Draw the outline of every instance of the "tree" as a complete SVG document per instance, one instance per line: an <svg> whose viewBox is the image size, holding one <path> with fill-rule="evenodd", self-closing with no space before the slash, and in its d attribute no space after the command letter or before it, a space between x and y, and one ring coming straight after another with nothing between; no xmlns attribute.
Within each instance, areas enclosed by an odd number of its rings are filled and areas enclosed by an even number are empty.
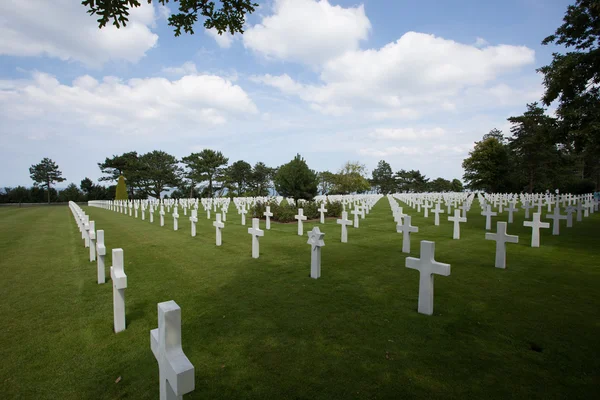
<svg viewBox="0 0 600 400"><path fill-rule="evenodd" d="M289 197L296 199L300 199L311 200L317 193L317 176L315 172L309 168L305 160L298 153L295 158L288 163L280 166L275 176L275 185L276 189L282 196Z"/></svg>
<svg viewBox="0 0 600 400"><path fill-rule="evenodd" d="M80 186L81 189L86 196L89 196L93 189L94 189L94 185L92 180L91 179L86 177L81 181Z"/></svg>
<svg viewBox="0 0 600 400"><path fill-rule="evenodd" d="M195 182L208 181L207 193L209 197L213 197L215 190L213 183L223 175L224 169L223 167L227 165L228 159L220 151L216 151L209 149L205 149L198 153L193 153L188 156L183 158L182 162L187 166L188 170L187 176Z"/></svg>
<svg viewBox="0 0 600 400"><path fill-rule="evenodd" d="M72 201L77 202L81 201L82 199L82 194L78 187L74 183L70 183L64 190L60 191L59 196L59 201L64 202Z"/></svg>
<svg viewBox="0 0 600 400"><path fill-rule="evenodd" d="M504 138L499 130L493 129L490 133L486 134L481 141L475 142L474 149L469 152L469 156L463 161L462 166L465 171L463 178L468 188L475 190L483 190L489 192L499 192L505 189L510 167L509 160L509 150L504 142Z"/></svg>
<svg viewBox="0 0 600 400"><path fill-rule="evenodd" d="M161 198L161 193L166 190L179 185L182 171L178 164L178 160L173 156L163 151L154 150L139 157L141 179L143 186L144 193L159 199Z"/></svg>
<svg viewBox="0 0 600 400"><path fill-rule="evenodd" d="M268 167L262 162L257 162L252 170L251 177L249 184L252 189L253 195L258 196L266 196L270 193L268 189L274 173L273 169Z"/></svg>
<svg viewBox="0 0 600 400"><path fill-rule="evenodd" d="M235 185L237 189L237 196L242 196L246 188L248 183L251 179L252 171L252 166L248 163L242 160L234 162L226 171L227 180Z"/></svg>
<svg viewBox="0 0 600 400"><path fill-rule="evenodd" d="M335 184L334 189L335 193L341 194L358 193L362 193L370 189L370 185L368 181L365 177L366 173L366 166L357 162L347 161L334 178Z"/></svg>
<svg viewBox="0 0 600 400"><path fill-rule="evenodd" d="M511 130L512 136L509 140L509 146L514 155L514 165L524 175L528 193L532 193L535 190L547 189L552 177L552 171L556 171L558 161L558 152L555 139L556 132L556 120L546 115L545 110L536 103L527 104L527 110L522 116L507 118L512 125Z"/></svg>
<svg viewBox="0 0 600 400"><path fill-rule="evenodd" d="M129 187L129 197L133 199L136 191L142 194L143 190L141 182L142 176L142 166L139 162L139 158L137 152L133 151L134 152L128 152L121 155L115 155L111 158L106 158L104 163L98 163L99 168L103 174L108 175L99 178L99 181L118 181L121 175L125 178Z"/></svg>
<svg viewBox="0 0 600 400"><path fill-rule="evenodd" d="M50 203L50 189L52 184L65 181L66 179L62 177L62 172L60 171L58 166L55 162L48 158L43 158L39 164L32 165L29 169L31 179L34 181L34 186L38 186L42 188L46 188L48 191L48 203Z"/></svg>
<svg viewBox="0 0 600 400"><path fill-rule="evenodd" d="M460 192L464 191L464 188L462 182L458 179L453 179L451 183L451 191L454 192Z"/></svg>
<svg viewBox="0 0 600 400"><path fill-rule="evenodd" d="M116 187L115 200L128 200L127 191L127 190L124 177L121 175L118 180L117 186Z"/></svg>
<svg viewBox="0 0 600 400"><path fill-rule="evenodd" d="M221 0L222 7L215 9L215 1L199 0L179 0L179 13L171 15L168 20L170 26L174 27L175 36L180 36L182 28L186 33L194 34L193 26L197 21L199 15L205 18L203 26L207 29L215 28L219 34L229 31L232 35L236 32L243 33L243 26L245 22L245 14L251 14L258 5L250 0ZM103 28L112 19L113 25L119 28L127 25L130 8L141 6L140 0L83 0L82 5L86 6L90 15L98 15L99 28ZM156 2L164 6L170 0L156 0ZM152 0L147 0L148 4L152 4Z"/></svg>
<svg viewBox="0 0 600 400"><path fill-rule="evenodd" d="M335 182L335 175L329 171L324 171L317 174L318 184L319 191L321 195L329 194L334 190Z"/></svg>
<svg viewBox="0 0 600 400"><path fill-rule="evenodd" d="M580 158L581 177L594 178L596 186L600 186L600 5L597 0L577 0L574 5L569 5L561 26L551 35L542 40L543 45L553 44L562 45L571 50L564 54L554 53L551 64L538 69L544 76L544 85L546 89L542 101L547 106L558 99L557 115L564 126L565 136L562 141L573 143L573 149Z"/></svg>
<svg viewBox="0 0 600 400"><path fill-rule="evenodd" d="M372 181L373 185L377 187L378 193L386 194L394 192L396 184L393 176L393 172L391 166L385 160L380 160L377 166L372 173Z"/></svg>
<svg viewBox="0 0 600 400"><path fill-rule="evenodd" d="M452 191L452 182L443 178L439 177L429 183L428 188L429 191L434 192L447 192Z"/></svg>
<svg viewBox="0 0 600 400"><path fill-rule="evenodd" d="M407 171L402 169L395 174L396 184L400 191L419 192L423 192L427 190L429 179L422 175L419 170L413 170Z"/></svg>

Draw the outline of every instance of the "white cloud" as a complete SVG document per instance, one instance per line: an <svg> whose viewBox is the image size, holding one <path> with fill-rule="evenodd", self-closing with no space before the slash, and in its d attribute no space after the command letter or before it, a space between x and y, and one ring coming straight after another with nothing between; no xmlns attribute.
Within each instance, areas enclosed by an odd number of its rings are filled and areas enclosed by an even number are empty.
<svg viewBox="0 0 600 400"><path fill-rule="evenodd" d="M191 62L192 61L188 61L178 67L167 67L162 69L163 72L167 74L179 76L190 75L196 75L198 72L195 63Z"/></svg>
<svg viewBox="0 0 600 400"><path fill-rule="evenodd" d="M400 128L379 128L370 134L371 137L379 139L398 140L413 140L422 139L439 138L445 135L445 129L438 127L430 129Z"/></svg>
<svg viewBox="0 0 600 400"><path fill-rule="evenodd" d="M531 97L531 91L519 91L496 84L490 88L504 73L511 72L534 62L534 51L526 47L505 45L489 46L483 49L423 33L408 32L399 39L379 49L358 50L348 51L325 62L320 68L320 84L305 84L297 82L287 75L254 77L254 81L277 88L285 93L298 96L316 110L341 110L340 115L360 111L377 119L394 118L409 119L440 111L459 112L467 106L473 105L465 95L471 89L474 96L484 91L492 98L501 99L505 102L523 101L522 97Z"/></svg>
<svg viewBox="0 0 600 400"><path fill-rule="evenodd" d="M209 36L213 38L221 48L230 48L232 43L234 39L234 36L227 32L223 32L220 36L218 33L215 27L210 29L204 29L205 33Z"/></svg>
<svg viewBox="0 0 600 400"><path fill-rule="evenodd" d="M244 46L268 58L289 61L294 61L314 65L320 64L333 57L338 56L348 51L357 49L360 41L367 39L371 26L370 22L365 13L363 5L347 8L332 5L326 0L317 1L313 0L276 0L273 9L273 15L264 17L260 23L247 29L243 36Z"/></svg>
<svg viewBox="0 0 600 400"><path fill-rule="evenodd" d="M156 45L158 38L150 29L156 21L155 7L142 2L142 6L131 11L127 27L116 28L109 24L102 29L98 29L97 16L90 16L80 1L66 0L26 0L1 0L0 8L0 55L33 57L47 56L67 61L78 61L92 67L98 67L111 60L124 60L130 62L136 62L142 58L148 50Z"/></svg>
<svg viewBox="0 0 600 400"><path fill-rule="evenodd" d="M489 42L484 39L480 37L477 37L475 42L474 45L474 46L479 48L484 47L490 44L489 43Z"/></svg>
<svg viewBox="0 0 600 400"><path fill-rule="evenodd" d="M35 72L27 84L20 83L0 92L0 114L5 121L38 123L41 131L64 125L77 126L78 132L100 133L104 138L113 135L155 137L170 133L178 126L187 127L181 134L188 135L194 131L195 136L200 135L202 129L226 123L230 119L243 118L247 115L258 113L257 107L242 88L218 76L212 75L189 75L173 81L163 78L147 78L124 81L115 77L108 76L99 81L88 75L78 77L69 85L60 83L55 77L45 73Z"/></svg>
<svg viewBox="0 0 600 400"><path fill-rule="evenodd" d="M358 154L369 157L380 157L378 158L402 155L407 156L428 156L432 157L451 156L466 156L473 147L473 144L460 144L456 145L440 144L441 145L425 146L388 146L381 149L370 147L362 148L358 150Z"/></svg>

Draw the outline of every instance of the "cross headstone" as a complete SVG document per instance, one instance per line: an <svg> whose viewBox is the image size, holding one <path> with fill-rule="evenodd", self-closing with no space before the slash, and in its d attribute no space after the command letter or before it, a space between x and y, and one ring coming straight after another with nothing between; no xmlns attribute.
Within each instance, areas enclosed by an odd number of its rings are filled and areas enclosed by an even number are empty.
<svg viewBox="0 0 600 400"><path fill-rule="evenodd" d="M303 215L303 209L301 208L298 209L298 214L293 217L298 220L298 228L297 232L299 236L303 236L303 222L301 221L307 220L307 217Z"/></svg>
<svg viewBox="0 0 600 400"><path fill-rule="evenodd" d="M553 221L552 227L553 225L552 235L559 235L560 225L560 220L562 219L567 220L567 215L564 215L560 213L560 208L558 205L554 207L554 210L552 214L548 214L546 215L546 219L552 219Z"/></svg>
<svg viewBox="0 0 600 400"><path fill-rule="evenodd" d="M325 244L323 239L325 234L326 233L322 233L318 227L314 227L308 234L309 239L306 243L311 245L311 272L310 274L311 278L316 279L320 278L321 274L321 249Z"/></svg>
<svg viewBox="0 0 600 400"><path fill-rule="evenodd" d="M532 227L532 234L531 247L540 247L540 231L539 233L540 228L549 228L550 224L545 222L541 222L540 219L541 214L538 212L533 213L533 221L524 221L523 225L527 227Z"/></svg>
<svg viewBox="0 0 600 400"><path fill-rule="evenodd" d="M518 236L512 235L508 235L506 232L507 226L506 222L497 221L497 233L485 233L485 240L492 240L496 241L496 245L495 266L497 268L506 269L506 243L518 243Z"/></svg>
<svg viewBox="0 0 600 400"><path fill-rule="evenodd" d="M406 215L403 220L403 224L396 226L397 232L403 234L403 238L402 253L410 253L410 232L418 232L418 227L414 226L411 226L411 216Z"/></svg>
<svg viewBox="0 0 600 400"><path fill-rule="evenodd" d="M359 220L360 210L355 207L351 212L354 216L353 228L358 228L359 226Z"/></svg>
<svg viewBox="0 0 600 400"><path fill-rule="evenodd" d="M252 258L259 258L259 237L264 236L264 231L259 228L259 218L252 218L252 228L248 228L248 233L252 235Z"/></svg>
<svg viewBox="0 0 600 400"><path fill-rule="evenodd" d="M460 210L455 209L454 216L452 217L448 217L448 221L452 222L454 223L453 230L453 239L460 239L460 223L463 222L467 222L467 218L465 217L461 217L460 214Z"/></svg>
<svg viewBox="0 0 600 400"><path fill-rule="evenodd" d="M158 304L158 328L150 331L151 349L159 365L159 380L160 400L181 400L183 395L194 390L195 386L194 367L184 353L182 349L181 332L181 310L177 303L173 301L163 302Z"/></svg>
<svg viewBox="0 0 600 400"><path fill-rule="evenodd" d="M221 214L216 213L216 221L213 222L213 225L216 229L216 246L221 246L222 242L221 229L225 228L224 227L224 223L221 220Z"/></svg>
<svg viewBox="0 0 600 400"><path fill-rule="evenodd" d="M440 221L439 220L439 214L444 212L445 211L440 208L440 203L436 203L436 207L434 208L432 212L434 213L434 224L435 226L439 226Z"/></svg>
<svg viewBox="0 0 600 400"><path fill-rule="evenodd" d="M465 218L467 217L467 211L469 207L467 201L464 201L462 205L458 207L462 212L462 217Z"/></svg>
<svg viewBox="0 0 600 400"><path fill-rule="evenodd" d="M242 207L239 211L241 215L241 225L244 226L246 225L246 216L247 210L242 205Z"/></svg>
<svg viewBox="0 0 600 400"><path fill-rule="evenodd" d="M324 203L321 203L320 208L318 210L320 213L320 223L323 224L324 224L325 220L324 219L325 212L327 212L327 209L324 208Z"/></svg>
<svg viewBox="0 0 600 400"><path fill-rule="evenodd" d="M430 241L421 241L420 252L420 258L406 257L406 268L417 269L420 273L418 307L418 312L422 314L429 315L433 315L434 285L434 274L449 276L451 271L451 265L435 261L435 243Z"/></svg>
<svg viewBox="0 0 600 400"><path fill-rule="evenodd" d="M154 208L152 204L149 207L149 219L150 223L153 223L153 220Z"/></svg>
<svg viewBox="0 0 600 400"><path fill-rule="evenodd" d="M226 218L227 210L225 206L223 206L221 211L222 213L222 221L225 222L226 222Z"/></svg>
<svg viewBox="0 0 600 400"><path fill-rule="evenodd" d="M165 206L161 205L160 212L159 211L160 219L160 225L161 227L164 226L164 216L165 214L164 207Z"/></svg>
<svg viewBox="0 0 600 400"><path fill-rule="evenodd" d="M492 211L491 209L491 205L487 205L486 210L482 212L481 211L481 215L486 217L486 224L485 228L486 230L490 230L491 228L491 217L497 215L497 213Z"/></svg>
<svg viewBox="0 0 600 400"><path fill-rule="evenodd" d="M567 228L571 228L573 225L573 213L576 212L576 208L574 206L570 205L565 208L567 219Z"/></svg>
<svg viewBox="0 0 600 400"><path fill-rule="evenodd" d="M191 236L194 237L196 236L196 224L198 221L197 214L197 210L193 210L191 211L191 215L189 218L191 225Z"/></svg>
<svg viewBox="0 0 600 400"><path fill-rule="evenodd" d="M125 290L127 287L127 277L124 271L123 249L112 249L112 261L113 265L110 269L111 277L113 284L113 305L114 327L115 334L126 329L125 321Z"/></svg>
<svg viewBox="0 0 600 400"><path fill-rule="evenodd" d="M514 212L518 212L519 210L520 209L516 208L516 204L514 201L510 201L512 202L509 202L509 207L507 208L508 214L508 223L513 223L513 214Z"/></svg>
<svg viewBox="0 0 600 400"><path fill-rule="evenodd" d="M178 220L179 216L178 211L178 207L175 207L172 215L174 223L174 231L177 231L178 229Z"/></svg>
<svg viewBox="0 0 600 400"><path fill-rule="evenodd" d="M523 204L523 208L525 211L525 219L528 219L529 217L529 210L535 208L535 206L528 201L525 201Z"/></svg>
<svg viewBox="0 0 600 400"><path fill-rule="evenodd" d="M105 260L106 250L104 242L104 231L99 229L96 233L96 239L97 261L97 278L98 284L105 284Z"/></svg>
<svg viewBox="0 0 600 400"><path fill-rule="evenodd" d="M270 217L274 216L273 215L270 210L270 206L266 206L266 212L265 210L264 215L266 218L266 229L269 230L270 230Z"/></svg>
<svg viewBox="0 0 600 400"><path fill-rule="evenodd" d="M345 210L344 212L343 210L341 219L337 219L337 224L341 224L341 242L343 243L347 243L347 225L353 226L353 222L352 221L348 219L348 214Z"/></svg>
<svg viewBox="0 0 600 400"><path fill-rule="evenodd" d="M96 244L95 246L96 241L95 222L90 220L89 225L89 232L88 232L90 243L90 262L92 262L96 260Z"/></svg>

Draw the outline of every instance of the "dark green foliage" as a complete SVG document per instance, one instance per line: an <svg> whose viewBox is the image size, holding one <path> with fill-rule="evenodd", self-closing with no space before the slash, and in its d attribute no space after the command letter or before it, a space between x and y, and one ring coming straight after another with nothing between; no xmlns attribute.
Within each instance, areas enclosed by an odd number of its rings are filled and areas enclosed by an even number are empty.
<svg viewBox="0 0 600 400"><path fill-rule="evenodd" d="M395 173L395 178L398 191L403 192L425 192L428 188L429 178L427 178L418 170L411 170L407 171L403 169Z"/></svg>
<svg viewBox="0 0 600 400"><path fill-rule="evenodd" d="M485 135L482 141L476 142L473 150L469 152L469 156L463 161L462 166L465 171L463 179L464 179L467 187L473 190L483 190L489 192L496 192L505 191L509 186L509 171L511 167L509 160L509 155L510 151L502 136L498 136L499 130L492 130L491 134Z"/></svg>
<svg viewBox="0 0 600 400"><path fill-rule="evenodd" d="M99 178L99 181L112 181L117 182L121 175L125 178L129 191L129 197L132 199L136 197L136 191L141 197L145 197L142 186L142 167L139 161L139 157L136 151L128 152L121 155L115 155L111 158L107 157L103 163L98 163L99 168L103 174L108 175Z"/></svg>
<svg viewBox="0 0 600 400"><path fill-rule="evenodd" d="M342 203L337 201L333 202L327 201L325 208L327 209L326 216L329 217L341 217L343 209Z"/></svg>
<svg viewBox="0 0 600 400"><path fill-rule="evenodd" d="M298 208L303 208L303 214L309 219L316 219L320 218L320 214L318 210L320 204L313 201L307 201L301 207L289 205L285 200L279 206L275 201L271 201L267 204L262 202L258 202L248 210L248 216L255 218L265 219L264 214L267 205L270 205L270 210L273 214L272 220L275 221L285 223L296 221L294 216L298 214ZM328 211L325 213L327 217L340 217L342 212L342 204L339 202L327 202L325 207Z"/></svg>
<svg viewBox="0 0 600 400"><path fill-rule="evenodd" d="M377 187L378 193L384 194L393 193L396 188L396 183L393 176L393 172L390 164L383 160L379 160L377 167L372 171L372 182L373 186Z"/></svg>
<svg viewBox="0 0 600 400"><path fill-rule="evenodd" d="M243 196L249 183L252 179L252 166L248 163L242 160L240 160L235 162L230 166L226 169L225 173L226 181L230 184L232 189L235 188L237 197ZM231 191L229 195L234 195Z"/></svg>
<svg viewBox="0 0 600 400"><path fill-rule="evenodd" d="M250 0L220 0L222 8L215 8L215 2L204 0L179 0L179 13L173 14L168 18L169 24L174 28L175 36L181 35L182 28L185 33L194 34L194 25L198 20L200 14L203 25L206 29L215 28L219 34L230 32L232 35L237 32L242 33L246 14L251 14L258 5ZM115 27L126 26L128 22L129 10L134 7L140 7L140 0L83 0L82 5L86 6L90 15L98 15L99 28L103 27L112 20ZM154 0L164 6L168 4L170 0ZM152 0L147 0L148 4L152 4Z"/></svg>
<svg viewBox="0 0 600 400"><path fill-rule="evenodd" d="M59 192L59 202L65 202L72 201L77 202L84 201L84 195L74 183L70 183L65 189Z"/></svg>
<svg viewBox="0 0 600 400"><path fill-rule="evenodd" d="M181 160L186 165L187 169L185 175L190 181L192 185L202 182L207 181L208 185L204 189L202 193L203 197L213 197L215 193L220 187L215 188L213 183L222 179L228 160L220 151L216 151L209 149L205 149L198 153L193 153Z"/></svg>
<svg viewBox="0 0 600 400"><path fill-rule="evenodd" d="M156 198L160 198L162 192L171 188L176 187L180 184L182 171L178 164L178 160L173 156L163 151L154 150L139 157L140 171L142 178L144 193L152 196Z"/></svg>
<svg viewBox="0 0 600 400"><path fill-rule="evenodd" d="M554 34L547 37L542 41L543 45L554 44L564 46L568 51L564 54L554 52L551 64L537 69L544 74L544 85L546 89L542 101L547 106L558 99L557 113L564 135L561 141L572 146L577 156L580 175L595 181L596 187L600 187L600 3L596 0L577 0L574 5L569 5L561 26L557 28Z"/></svg>
<svg viewBox="0 0 600 400"><path fill-rule="evenodd" d="M31 179L34 181L34 186L38 186L43 189L46 188L47 192L47 200L50 204L51 195L50 190L52 184L65 181L65 178L62 177L62 172L60 171L58 166L55 162L48 158L43 158L39 164L32 165L29 169Z"/></svg>
<svg viewBox="0 0 600 400"><path fill-rule="evenodd" d="M249 192L246 193L251 196L265 196L269 195L270 182L273 178L274 173L274 169L268 167L262 162L257 162L253 168L251 174L251 178L249 182Z"/></svg>
<svg viewBox="0 0 600 400"><path fill-rule="evenodd" d="M304 159L298 154L293 160L286 164L279 167L274 179L277 192L282 196L294 198L295 200L300 199L311 200L317 193L317 176L315 172L309 168Z"/></svg>

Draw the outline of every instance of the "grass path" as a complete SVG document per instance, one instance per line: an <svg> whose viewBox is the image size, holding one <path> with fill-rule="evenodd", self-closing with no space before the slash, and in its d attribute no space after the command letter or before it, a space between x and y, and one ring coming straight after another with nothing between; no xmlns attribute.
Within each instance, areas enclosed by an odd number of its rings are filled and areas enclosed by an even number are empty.
<svg viewBox="0 0 600 400"><path fill-rule="evenodd" d="M552 237L549 229L543 231L540 249L530 249L530 229L522 227L522 211L507 231L520 236L520 244L508 246L506 271L494 269L494 242L484 240L484 221L475 205L461 231L461 241L452 241L452 225L443 214L439 228L419 215L412 218L421 231L413 236L411 256L418 257L419 240L436 241L436 260L452 264L451 277L435 277L435 308L433 318L417 314L418 272L405 268L400 235L396 233L389 205L384 197L357 229L349 229L349 244L340 243L340 227L330 218L320 229L326 233L321 280L309 279L310 251L306 236L297 237L295 224L276 224L261 238L259 259L251 259L251 238L237 214L229 212L220 249L214 245L214 229L204 213L199 213L198 236L191 239L189 220L180 211L180 230L174 233L170 215L161 229L157 213L153 224L102 209L84 208L99 229L104 229L107 249L123 247L129 287L126 291L127 330L117 335L112 332L112 286L96 284L96 271L67 207L0 208L0 318L0 399L155 399L158 394L158 368L149 346L149 331L157 326L157 302L175 300L182 308L183 349L196 368L196 391L185 398L247 399L326 399L471 398L594 399L600 380L600 235L600 212L569 229L561 227L562 236ZM305 232L312 228L316 222L305 223Z"/></svg>

